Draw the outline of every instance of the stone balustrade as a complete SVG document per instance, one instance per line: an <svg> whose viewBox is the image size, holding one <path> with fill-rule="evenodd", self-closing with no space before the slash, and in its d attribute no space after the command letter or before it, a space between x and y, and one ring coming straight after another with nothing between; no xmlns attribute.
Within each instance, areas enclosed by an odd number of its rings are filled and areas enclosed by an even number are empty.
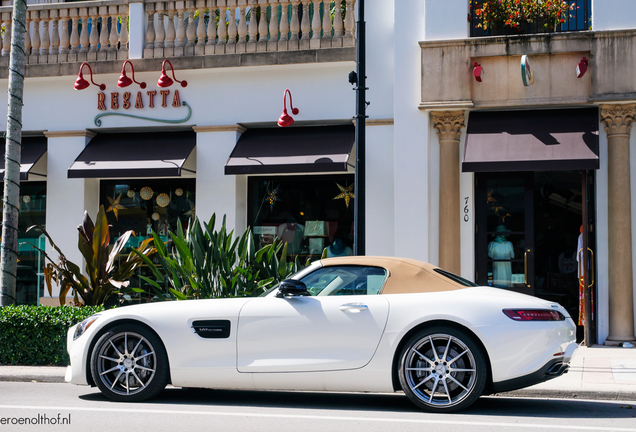
<svg viewBox="0 0 636 432"><path fill-rule="evenodd" d="M355 25L354 12L355 0L336 1L284 0L208 0L168 1L145 2L145 10L147 14L146 44L144 51L144 58L259 52L268 51L282 51L355 46Z"/></svg>
<svg viewBox="0 0 636 432"><path fill-rule="evenodd" d="M354 16L355 0L322 1L312 0L200 0L178 1L163 0L143 2L144 13L136 15L133 21L129 15L129 4L133 0L104 0L63 3L29 4L27 12L27 32L25 36L25 50L27 54L27 64L48 64L108 60L123 60L129 57L129 33L145 28L145 39L137 45L144 58L157 58L245 53L269 51L288 51L355 46L355 21ZM0 65L8 65L11 43L12 7L0 7L0 24L3 30L0 40Z"/></svg>
<svg viewBox="0 0 636 432"><path fill-rule="evenodd" d="M81 61L128 59L128 0L110 0L108 1L90 1L66 3L30 4L27 9L26 24L28 30L25 36L25 47L27 64L76 62ZM0 16L3 32L1 40L0 64L8 64L11 43L12 7L0 7Z"/></svg>

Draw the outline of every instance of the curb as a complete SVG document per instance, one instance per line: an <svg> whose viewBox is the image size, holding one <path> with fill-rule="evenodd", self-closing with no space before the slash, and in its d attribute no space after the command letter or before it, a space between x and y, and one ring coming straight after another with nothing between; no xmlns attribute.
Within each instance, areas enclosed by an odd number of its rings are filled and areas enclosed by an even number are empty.
<svg viewBox="0 0 636 432"><path fill-rule="evenodd" d="M516 397L539 398L570 399L595 400L620 401L627 401L636 402L636 391L598 391L567 389L523 389L514 391L502 393L497 393L490 396L497 397Z"/></svg>
<svg viewBox="0 0 636 432"><path fill-rule="evenodd" d="M0 382L24 382L47 383L65 383L64 376L50 375L30 375L0 375Z"/></svg>
<svg viewBox="0 0 636 432"><path fill-rule="evenodd" d="M606 401L625 401L636 402L636 391L597 391L570 389L522 389L519 390L501 393L496 393L488 396L494 397L511 398L534 398L557 399L605 400ZM25 374L6 374L0 376L0 382L23 382L46 383L65 383L64 376L59 375Z"/></svg>

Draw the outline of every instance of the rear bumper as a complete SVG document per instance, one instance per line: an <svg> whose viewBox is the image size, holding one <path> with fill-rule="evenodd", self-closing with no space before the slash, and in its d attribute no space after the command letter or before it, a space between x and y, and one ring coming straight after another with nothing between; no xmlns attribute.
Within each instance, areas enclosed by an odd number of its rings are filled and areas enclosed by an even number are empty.
<svg viewBox="0 0 636 432"><path fill-rule="evenodd" d="M569 363L573 354L577 347L576 343L571 343L562 357L558 357L551 360L538 370L530 374L508 380L493 383L493 393L497 393L515 390L523 388L544 382L562 375L568 371L569 367Z"/></svg>

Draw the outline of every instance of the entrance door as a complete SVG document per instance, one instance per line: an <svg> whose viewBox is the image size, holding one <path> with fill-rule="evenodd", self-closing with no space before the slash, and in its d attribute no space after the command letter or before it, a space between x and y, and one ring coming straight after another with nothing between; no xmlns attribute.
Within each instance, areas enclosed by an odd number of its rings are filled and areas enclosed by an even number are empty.
<svg viewBox="0 0 636 432"><path fill-rule="evenodd" d="M577 254L583 219L583 187L581 171L537 171L514 173L476 173L476 281L481 285L489 285L532 295L559 303L565 307L578 325L579 314L579 290ZM593 173L588 173L589 184L586 196L588 228L587 243L590 253L590 275L595 273L593 255L595 247L594 236L594 218ZM578 330L578 339L583 340L583 327ZM590 321L593 327L595 313Z"/></svg>
<svg viewBox="0 0 636 432"><path fill-rule="evenodd" d="M477 264L476 280L478 284L509 289L514 291L534 295L534 262L533 257L534 241L532 173L477 173L476 178L477 227L476 250Z"/></svg>

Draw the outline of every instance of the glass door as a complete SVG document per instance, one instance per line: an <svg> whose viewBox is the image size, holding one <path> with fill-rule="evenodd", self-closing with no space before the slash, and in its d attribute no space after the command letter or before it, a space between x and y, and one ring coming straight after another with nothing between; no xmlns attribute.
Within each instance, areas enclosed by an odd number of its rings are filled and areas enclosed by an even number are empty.
<svg viewBox="0 0 636 432"><path fill-rule="evenodd" d="M534 248L533 215L533 173L476 173L476 225L476 280L477 284L503 288L522 293L534 295L534 265L533 252Z"/></svg>

